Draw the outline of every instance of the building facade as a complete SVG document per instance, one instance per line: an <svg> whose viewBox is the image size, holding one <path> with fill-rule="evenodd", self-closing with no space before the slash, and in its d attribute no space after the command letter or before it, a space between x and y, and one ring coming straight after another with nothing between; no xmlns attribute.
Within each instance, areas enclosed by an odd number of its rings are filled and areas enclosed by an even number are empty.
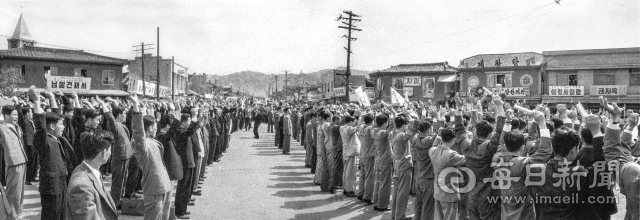
<svg viewBox="0 0 640 220"><path fill-rule="evenodd" d="M16 71L19 77L17 85L20 90L25 90L32 85L41 88L49 87L53 90L60 90L66 93L74 91L81 95L96 95L123 96L128 94L122 90L122 69L127 60L98 55L78 50L71 50L36 47L36 43L31 37L23 17L21 14L13 35L8 40L8 50L0 50L0 68L4 71Z"/></svg>
<svg viewBox="0 0 640 220"><path fill-rule="evenodd" d="M584 50L544 51L544 70L546 77L544 89L543 101L547 103L568 103L580 101L585 104L588 108L595 109L599 108L599 96L607 97L609 101L619 103L629 109L640 109L640 47L633 48L593 49Z"/></svg>
<svg viewBox="0 0 640 220"><path fill-rule="evenodd" d="M322 99L329 102L333 102L342 101L343 102L347 100L346 93L346 76L342 75L346 71L342 70L333 70L335 71L324 73L321 77L319 89L320 88L322 96ZM364 88L366 83L366 77L362 75L351 75L349 78L350 89L350 93L349 101L356 101L355 96L353 90L361 86Z"/></svg>
<svg viewBox="0 0 640 220"><path fill-rule="evenodd" d="M507 96L507 100L523 100L527 103L536 104L541 102L542 82L541 74L542 70L541 65L543 61L542 54L531 52L523 53L487 54L476 55L462 60L458 68L461 78L460 95L463 97L481 97L484 93L484 88L494 92L504 91Z"/></svg>
<svg viewBox="0 0 640 220"><path fill-rule="evenodd" d="M169 98L171 95L171 85L174 84L174 95L185 95L186 88L188 79L187 74L187 69L173 63L173 59L162 59L162 57L153 56L150 54L145 54L141 57L136 57L132 60L128 60L128 66L129 74L131 74L130 78L136 80L130 83L135 83L134 87L140 87L142 83L140 80L142 75L142 70L143 58L144 60L144 74L145 84L151 85L147 90L146 95L154 97L156 96L157 83L159 82L160 86L160 96L164 98Z"/></svg>
<svg viewBox="0 0 640 220"><path fill-rule="evenodd" d="M411 64L400 64L387 69L375 72L370 74L370 79L374 82L375 86L374 92L376 99L390 101L391 93L391 88L394 88L398 93L403 94L407 93L408 98L413 101L426 100L430 99L437 101L441 101L458 91L459 83L459 77L457 73L457 69L446 62L441 62L437 63Z"/></svg>

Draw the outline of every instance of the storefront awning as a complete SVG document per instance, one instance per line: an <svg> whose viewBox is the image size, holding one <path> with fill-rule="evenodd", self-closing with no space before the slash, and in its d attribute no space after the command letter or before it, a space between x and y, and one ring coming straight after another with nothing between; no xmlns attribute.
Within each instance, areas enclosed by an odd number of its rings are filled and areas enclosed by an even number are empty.
<svg viewBox="0 0 640 220"><path fill-rule="evenodd" d="M439 77L438 82L454 82L456 80L457 76L457 75L453 74L455 75L444 75Z"/></svg>

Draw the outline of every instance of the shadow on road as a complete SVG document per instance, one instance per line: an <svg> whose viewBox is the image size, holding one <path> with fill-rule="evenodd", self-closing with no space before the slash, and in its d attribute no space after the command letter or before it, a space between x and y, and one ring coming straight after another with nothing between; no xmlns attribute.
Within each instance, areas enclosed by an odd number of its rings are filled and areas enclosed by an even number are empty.
<svg viewBox="0 0 640 220"><path fill-rule="evenodd" d="M271 175L284 176L301 176L309 174L306 172L285 172L277 171L279 172L274 172L270 173Z"/></svg>
<svg viewBox="0 0 640 220"><path fill-rule="evenodd" d="M298 182L309 181L313 181L313 178L307 177L296 177L286 176L282 176L274 179L268 179L271 180L282 182Z"/></svg>
<svg viewBox="0 0 640 220"><path fill-rule="evenodd" d="M297 169L306 168L303 166L275 166L270 169L279 169L284 170L293 169Z"/></svg>
<svg viewBox="0 0 640 220"><path fill-rule="evenodd" d="M288 198L301 197L313 196L314 195L322 194L323 192L318 191L300 190L281 190L271 195L275 196Z"/></svg>
<svg viewBox="0 0 640 220"><path fill-rule="evenodd" d="M298 183L294 182L276 183L276 184L272 186L267 186L270 188L284 188L282 189L291 188L300 188L311 187L315 186L315 184L309 180L310 181L306 182Z"/></svg>

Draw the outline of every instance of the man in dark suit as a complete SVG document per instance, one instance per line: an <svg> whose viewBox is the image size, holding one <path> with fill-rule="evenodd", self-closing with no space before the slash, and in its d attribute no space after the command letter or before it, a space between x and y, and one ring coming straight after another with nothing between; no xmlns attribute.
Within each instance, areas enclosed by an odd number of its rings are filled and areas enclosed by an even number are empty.
<svg viewBox="0 0 640 220"><path fill-rule="evenodd" d="M253 112L250 114L253 114L254 122L254 126L253 130L254 136L255 139L259 139L259 133L258 133L262 118L261 109L257 108L254 108Z"/></svg>
<svg viewBox="0 0 640 220"><path fill-rule="evenodd" d="M110 147L114 141L114 137L112 133L108 131L98 131L94 132L86 132L80 135L80 141L84 147L83 151L85 160L76 168L71 176L65 199L67 201L66 210L66 219L83 220L91 220L95 219L110 220L118 220L116 205L110 195L106 193L99 169L101 165L106 164L111 154Z"/></svg>
<svg viewBox="0 0 640 220"><path fill-rule="evenodd" d="M183 166L183 178L178 181L178 185L176 190L175 209L176 216L180 218L188 218L187 206L190 202L191 194L193 192L192 188L195 163L193 148L194 143L192 137L201 126L201 118L198 119L198 122L191 122L191 112L189 107L187 107L182 110L181 123L181 127L178 129L176 149L181 158Z"/></svg>
<svg viewBox="0 0 640 220"><path fill-rule="evenodd" d="M59 141L62 139L67 140L62 137L64 128L64 121L60 114L55 112L47 113L42 109L39 96L35 93L33 85L29 90L29 97L34 104L34 118L36 130L34 136L34 145L38 153L41 166L40 173L40 184L38 188L40 193L42 209L41 219L46 220L53 220L64 219L64 208L65 200L64 199L67 186L67 178L69 173L67 166L69 159L65 149L72 149L68 141ZM57 107L54 94L48 93L52 109Z"/></svg>
<svg viewBox="0 0 640 220"><path fill-rule="evenodd" d="M34 182L37 175L38 164L37 155L33 143L34 134L35 130L35 126L33 122L33 114L31 110L32 109L25 105L19 105L17 110L19 115L18 119L18 123L20 127L23 132L23 140L25 152L27 156L26 180L25 185L31 185L31 182Z"/></svg>
<svg viewBox="0 0 640 220"><path fill-rule="evenodd" d="M124 111L121 107L117 106L114 100L107 100L112 102L112 110L107 109L105 103L98 99L102 107L108 128L114 135L114 143L112 147L111 162L111 166L113 174L112 179L112 184L110 194L116 205L119 206L120 201L125 185L127 178L129 161L132 156L132 152L130 139L131 137L130 132L126 126L123 123L125 119Z"/></svg>

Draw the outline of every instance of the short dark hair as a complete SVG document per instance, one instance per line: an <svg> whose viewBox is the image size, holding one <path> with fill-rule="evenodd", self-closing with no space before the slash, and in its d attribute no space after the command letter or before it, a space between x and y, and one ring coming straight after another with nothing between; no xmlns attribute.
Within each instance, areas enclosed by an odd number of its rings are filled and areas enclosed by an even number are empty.
<svg viewBox="0 0 640 220"><path fill-rule="evenodd" d="M484 120L492 124L496 123L496 120L494 116L490 114L485 114L483 117Z"/></svg>
<svg viewBox="0 0 640 220"><path fill-rule="evenodd" d="M284 112L286 112L290 110L290 108L289 107L285 107L284 110Z"/></svg>
<svg viewBox="0 0 640 220"><path fill-rule="evenodd" d="M580 141L580 136L577 131L570 128L564 127L566 126L562 126L555 130L555 134L552 138L552 146L554 155L564 156L563 157L567 156L570 151L575 147L579 145Z"/></svg>
<svg viewBox="0 0 640 220"><path fill-rule="evenodd" d="M593 136L591 132L588 128L584 127L583 127L580 132L580 135L582 139L585 143L589 145L593 145Z"/></svg>
<svg viewBox="0 0 640 220"><path fill-rule="evenodd" d="M31 108L26 107L22 107L21 109L22 115L27 115L31 109Z"/></svg>
<svg viewBox="0 0 640 220"><path fill-rule="evenodd" d="M116 118L123 114L124 113L124 109L122 107L118 106L113 105L115 106L112 107L112 111L114 118Z"/></svg>
<svg viewBox="0 0 640 220"><path fill-rule="evenodd" d="M511 131L504 134L504 141L506 149L510 152L515 152L519 151L525 142L524 134L520 134L513 131Z"/></svg>
<svg viewBox="0 0 640 220"><path fill-rule="evenodd" d="M84 158L91 159L95 158L98 154L104 150L108 149L114 142L114 138L113 134L109 131L97 130L93 130L95 131L83 132L80 137L80 141L82 148L82 153Z"/></svg>
<svg viewBox="0 0 640 220"><path fill-rule="evenodd" d="M160 120L159 123L159 128L164 128L168 125L172 123L174 118L173 117L173 116L169 114L166 114L162 115Z"/></svg>
<svg viewBox="0 0 640 220"><path fill-rule="evenodd" d="M389 117L386 113L382 113L384 114L381 114L377 116L376 115L375 121L377 126L381 126L385 124L388 121Z"/></svg>
<svg viewBox="0 0 640 220"><path fill-rule="evenodd" d="M355 121L355 118L352 116L345 116L345 123L349 123Z"/></svg>
<svg viewBox="0 0 640 220"><path fill-rule="evenodd" d="M455 138L455 134L453 130L446 128L445 128L440 131L440 135L444 143L450 143Z"/></svg>
<svg viewBox="0 0 640 220"><path fill-rule="evenodd" d="M482 120L476 124L476 132L479 138L486 138L492 133L494 128L492 124L486 120Z"/></svg>
<svg viewBox="0 0 640 220"><path fill-rule="evenodd" d="M154 116L146 115L143 118L143 123L145 132L147 130L152 126L155 126L156 124L156 122Z"/></svg>
<svg viewBox="0 0 640 220"><path fill-rule="evenodd" d="M16 110L14 106L8 105L6 105L2 107L2 111L1 109L3 115L8 115L12 114L12 112Z"/></svg>
<svg viewBox="0 0 640 220"><path fill-rule="evenodd" d="M394 120L394 122L396 126L396 128L400 128L406 124L407 122L407 121L404 116L401 115L401 116L396 117Z"/></svg>
<svg viewBox="0 0 640 220"><path fill-rule="evenodd" d="M374 118L372 114L366 114L363 116L363 120L365 124L371 123L372 122Z"/></svg>
<svg viewBox="0 0 640 220"><path fill-rule="evenodd" d="M425 120L420 122L419 127L420 132L424 132L428 131L431 127L432 126L430 122Z"/></svg>
<svg viewBox="0 0 640 220"><path fill-rule="evenodd" d="M56 124L60 122L63 118L59 113L53 112L47 112L45 116L45 120L47 128L52 124Z"/></svg>
<svg viewBox="0 0 640 220"><path fill-rule="evenodd" d="M329 112L325 111L324 111L320 113L320 117L325 120L330 117L331 117L331 114Z"/></svg>
<svg viewBox="0 0 640 220"><path fill-rule="evenodd" d="M88 119L93 119L101 115L99 113L97 110L91 109L89 109L85 111L85 118Z"/></svg>
<svg viewBox="0 0 640 220"><path fill-rule="evenodd" d="M554 129L555 130L556 130L562 126L564 125L564 123L561 119L554 117L555 118L551 118L551 122L553 123Z"/></svg>

